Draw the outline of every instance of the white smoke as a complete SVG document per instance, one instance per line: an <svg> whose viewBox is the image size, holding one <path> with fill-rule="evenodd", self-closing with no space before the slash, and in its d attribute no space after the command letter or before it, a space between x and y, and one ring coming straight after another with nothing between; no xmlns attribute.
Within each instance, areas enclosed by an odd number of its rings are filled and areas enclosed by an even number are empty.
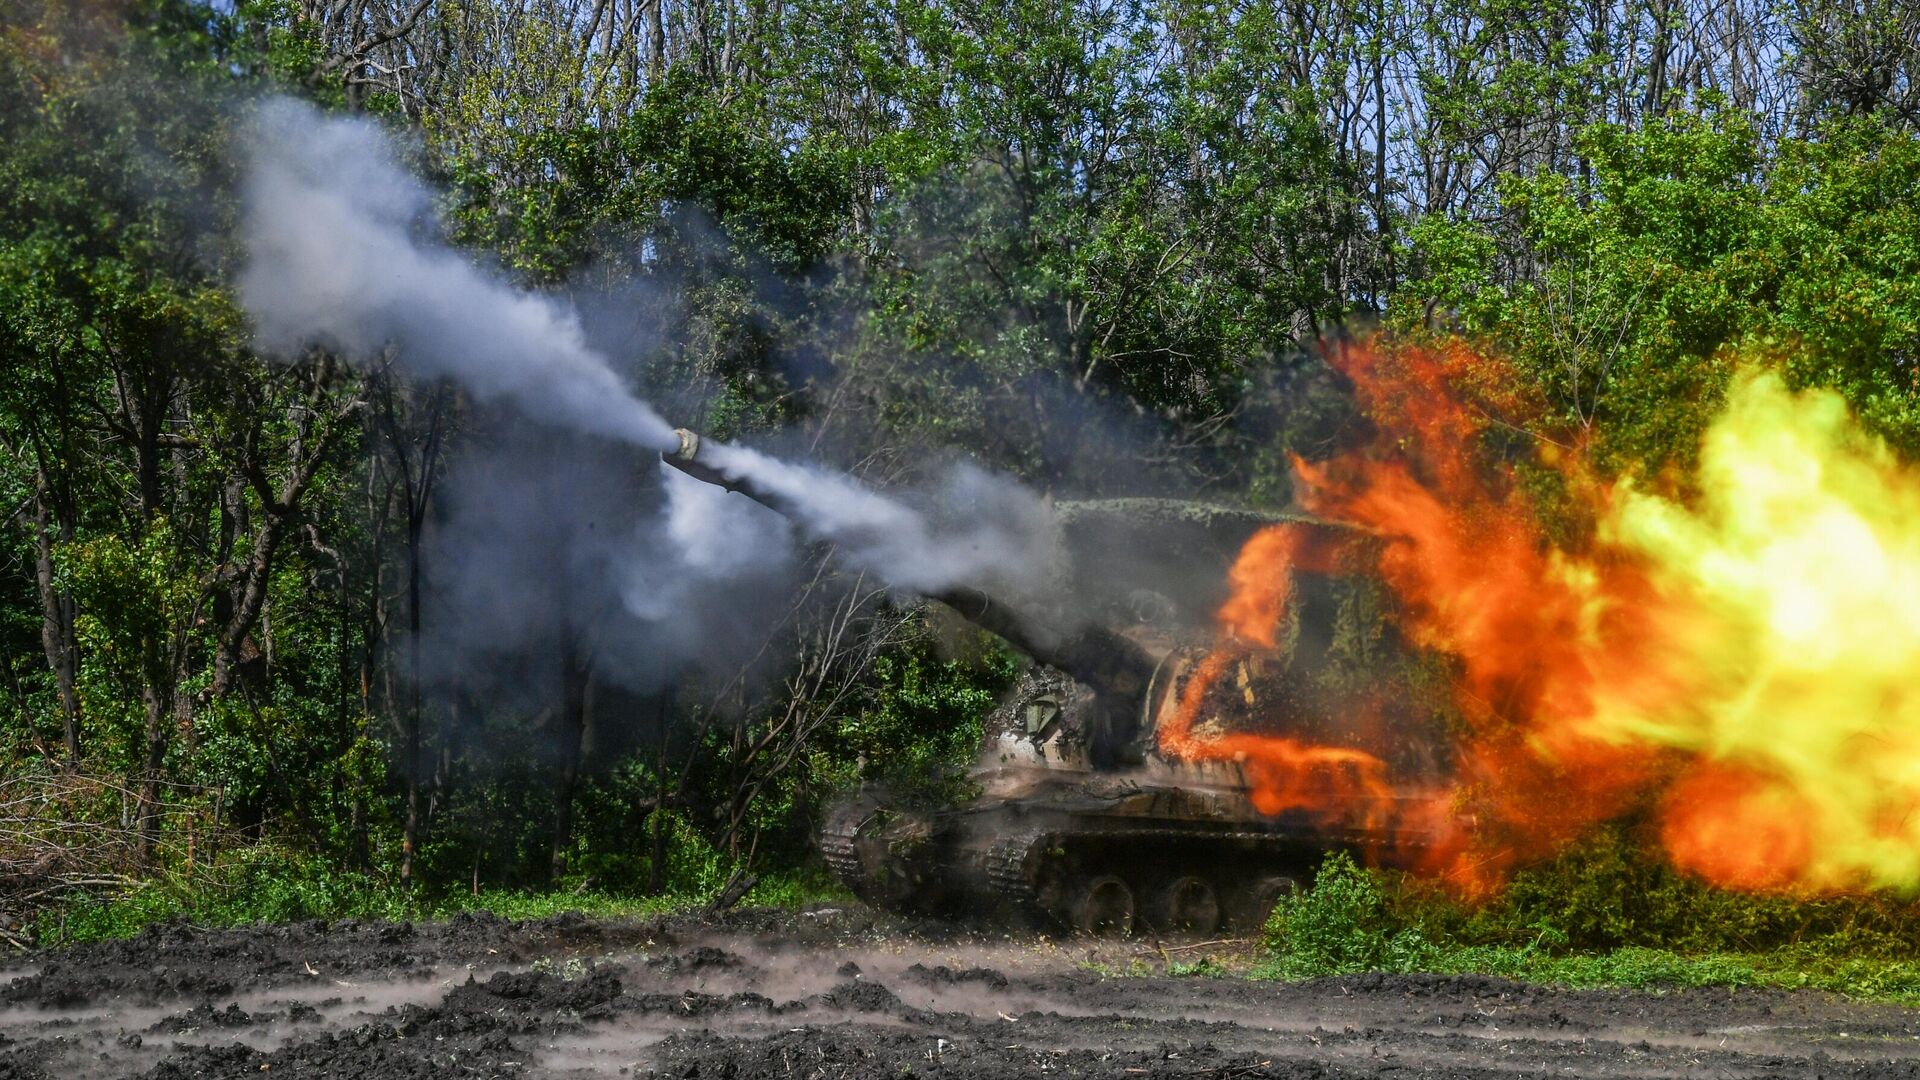
<svg viewBox="0 0 1920 1080"><path fill-rule="evenodd" d="M283 98L263 102L252 122L242 224L248 256L239 283L240 298L253 319L260 348L290 358L309 345L322 344L364 364L393 345L396 364L416 376L453 378L479 399L505 399L531 418L662 450L675 445L670 426L628 389L603 356L588 347L576 313L557 298L517 290L419 229L433 222L431 193L399 164L390 140L372 122L327 116L310 106Z"/></svg>
<svg viewBox="0 0 1920 1080"><path fill-rule="evenodd" d="M1043 594L1056 570L1058 534L1051 509L1039 496L1011 480L961 462L950 467L937 485L910 507L843 475L781 461L747 448L708 443L701 451L701 460L731 478L750 480L758 489L772 495L814 536L833 542L845 560L879 575L895 588L930 594L962 584L1005 590L1018 597Z"/></svg>
<svg viewBox="0 0 1920 1080"><path fill-rule="evenodd" d="M386 355L407 375L451 378L476 397L502 401L542 424L664 451L678 445L669 424L626 386L604 356L589 347L577 312L559 298L518 289L439 240L431 192L403 166L388 135L369 121L328 116L303 103L280 99L262 103L251 125L241 224L247 255L239 290L263 351L291 359L316 344L364 364ZM835 544L844 557L897 589L930 594L965 583L1031 597L1043 591L1056 565L1056 533L1048 504L1010 480L965 465L950 469L940 484L904 503L838 474L777 460L758 451L709 443L706 453L721 470L749 479L781 500L808 533ZM628 612L646 622L678 618L716 585L752 582L792 557L788 525L743 499L668 471L665 516L634 559L602 557L608 587ZM510 522L493 524L489 543L511 548ZM585 503L612 497L605 490L555 493Z"/></svg>
<svg viewBox="0 0 1920 1080"><path fill-rule="evenodd" d="M564 639L592 661L601 681L643 693L670 683L692 668L725 680L765 650L768 634L797 582L792 527L785 517L660 464L619 444L528 425L504 425L461 449L436 497L440 505L425 540L429 608L425 658L429 679L531 704L551 685L542 674Z"/></svg>
<svg viewBox="0 0 1920 1080"><path fill-rule="evenodd" d="M787 520L745 499L662 464L660 471L666 496L664 534L674 555L664 560L637 561L626 565L617 583L626 609L640 618L659 622L674 619L693 607L718 584L752 580L768 566L785 560L792 551L791 529Z"/></svg>

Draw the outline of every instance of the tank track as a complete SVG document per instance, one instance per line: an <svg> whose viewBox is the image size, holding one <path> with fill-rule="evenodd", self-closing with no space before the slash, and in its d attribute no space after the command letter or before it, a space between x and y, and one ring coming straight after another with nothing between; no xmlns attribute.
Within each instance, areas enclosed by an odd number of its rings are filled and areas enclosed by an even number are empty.
<svg viewBox="0 0 1920 1080"><path fill-rule="evenodd" d="M991 892L1016 909L1036 916L1058 915L1049 908L1064 897L1048 897L1043 890L1047 878L1046 861L1055 856L1057 847L1071 848L1079 836L1073 829L1050 829L1022 832L996 840L986 849L984 863ZM1094 835L1103 842L1118 841L1150 848L1177 845L1244 843L1264 847L1271 845L1302 843L1302 839L1276 834L1270 831L1242 830L1208 832L1174 828L1137 828L1102 831Z"/></svg>
<svg viewBox="0 0 1920 1080"><path fill-rule="evenodd" d="M997 840L987 851L986 866L988 878L995 893L1015 907L1036 914L1043 911L1037 883L1042 862L1057 835L1049 832L1028 832Z"/></svg>
<svg viewBox="0 0 1920 1080"><path fill-rule="evenodd" d="M830 812L821 828L819 844L824 860L835 875L858 895L863 895L869 889L864 866L857 850L860 829L866 824L875 808L862 802L839 807Z"/></svg>
<svg viewBox="0 0 1920 1080"><path fill-rule="evenodd" d="M1275 873L1296 874L1305 867L1284 868L1330 843L1356 842L1336 835L1242 828L1128 827L1111 821L985 822L946 834L936 847L921 854L894 851L886 837L893 835L884 803L869 796L843 804L827 813L819 834L819 849L830 871L864 901L891 910L962 910L968 902L986 902L1041 921L1067 919L1067 910L1087 878L1116 873L1137 888L1151 888L1165 875L1170 855L1226 891L1259 877L1262 865L1271 864ZM1099 846L1091 852L1082 847L1089 841Z"/></svg>

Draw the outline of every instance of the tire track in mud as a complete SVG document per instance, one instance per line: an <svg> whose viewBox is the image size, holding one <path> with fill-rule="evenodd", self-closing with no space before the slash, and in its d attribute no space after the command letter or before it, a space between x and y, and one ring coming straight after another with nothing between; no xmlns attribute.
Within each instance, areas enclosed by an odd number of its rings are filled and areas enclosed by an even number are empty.
<svg viewBox="0 0 1920 1080"><path fill-rule="evenodd" d="M855 907L629 921L568 916L519 923L477 915L429 925L352 922L206 931L184 926L159 927L131 940L46 953L0 972L0 1078L317 1076L438 1077L990 1077L1260 1077L1733 1076L1920 1077L1920 1012L1800 991L1568 991L1479 977L1369 975L1286 984L1164 974L1164 955L1131 943L1066 942L903 921Z"/></svg>

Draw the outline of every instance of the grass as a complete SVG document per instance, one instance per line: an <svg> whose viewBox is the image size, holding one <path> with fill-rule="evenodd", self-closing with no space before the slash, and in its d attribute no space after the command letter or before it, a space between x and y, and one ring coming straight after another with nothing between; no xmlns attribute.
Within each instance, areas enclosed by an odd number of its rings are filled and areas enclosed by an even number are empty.
<svg viewBox="0 0 1920 1080"><path fill-rule="evenodd" d="M1511 946L1431 944L1400 962L1388 961L1361 968L1341 967L1318 969L1291 962L1286 952L1274 953L1253 969L1254 977L1292 979L1367 971L1453 975L1482 974L1535 983L1581 988L1675 989L1701 987L1758 987L1823 990L1861 999L1920 1005L1920 964L1893 958L1833 956L1809 949L1785 949L1760 953L1684 954L1664 949L1631 946L1597 952L1552 953Z"/></svg>
<svg viewBox="0 0 1920 1080"><path fill-rule="evenodd" d="M444 919L460 913L485 911L510 919L538 919L572 911L596 918L638 918L691 910L707 904L714 890L696 885L673 888L654 896L623 895L588 889L451 891L436 894L412 893L392 882L369 875L341 872L316 861L261 845L213 875L190 879L163 876L116 894L77 897L40 913L34 925L36 941L48 947L131 937L152 925L181 920L208 927L354 918L426 921ZM793 908L820 902L843 902L851 897L822 874L766 874L742 900L744 906Z"/></svg>
<svg viewBox="0 0 1920 1080"><path fill-rule="evenodd" d="M1252 977L1290 979L1369 972L1495 975L1530 982L1568 986L1661 989L1692 987L1816 988L1857 998L1920 1005L1920 965L1903 907L1878 901L1834 909L1672 892L1663 914L1640 912L1631 926L1606 930L1595 913L1618 919L1621 902L1602 895L1574 904L1584 887L1565 867L1551 872L1560 878L1518 882L1505 909L1468 909L1408 888L1391 876L1361 869L1341 854L1323 865L1313 886L1283 901L1267 928ZM373 876L341 873L313 860L261 845L209 876L188 880L161 878L112 896L78 898L40 915L35 931L46 946L129 937L154 924L183 919L204 927L324 919L435 920L471 910L514 919L536 919L574 911L596 918L644 917L694 909L711 899L710 881L643 897L580 889L459 891L416 895ZM819 871L765 876L742 901L747 906L786 907L852 899ZM1768 948L1717 947L1714 935L1732 924L1787 938ZM1215 960L1204 956L1166 968L1171 975L1206 976L1225 972ZM1779 911L1808 910L1827 920L1810 931L1777 921ZM1574 934L1628 936L1598 947ZM1659 883L1634 893L1642 898L1672 887ZM1705 943L1705 947L1673 947L1674 942Z"/></svg>
<svg viewBox="0 0 1920 1080"><path fill-rule="evenodd" d="M1809 950L1784 949L1763 953L1715 953L1692 956L1659 949L1629 947L1602 953L1520 958L1510 971L1501 969L1502 958L1462 956L1478 970L1522 979L1575 986L1672 987L1740 986L1820 989L1859 998L1920 1005L1920 963L1875 957L1836 957Z"/></svg>
<svg viewBox="0 0 1920 1080"><path fill-rule="evenodd" d="M1632 944L1601 948L1569 948L1566 934L1546 919L1534 919L1523 942L1474 940L1474 935L1513 934L1515 919L1538 912L1463 915L1461 909L1446 910L1429 896L1410 904L1396 894L1392 878L1359 868L1345 855L1329 856L1312 887L1288 898L1276 909L1263 937L1263 957L1250 972L1255 978L1296 979L1367 972L1495 975L1529 982L1576 987L1617 987L1655 990L1694 987L1763 987L1824 990L1856 998L1920 1005L1920 963L1910 959L1912 948L1886 936L1830 933L1765 949L1682 949Z"/></svg>

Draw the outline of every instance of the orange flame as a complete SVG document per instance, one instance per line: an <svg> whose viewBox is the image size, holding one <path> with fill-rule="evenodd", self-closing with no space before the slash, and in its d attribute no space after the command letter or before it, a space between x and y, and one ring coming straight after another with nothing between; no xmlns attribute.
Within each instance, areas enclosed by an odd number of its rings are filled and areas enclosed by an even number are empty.
<svg viewBox="0 0 1920 1080"><path fill-rule="evenodd" d="M1273 649L1292 586L1292 569L1298 565L1328 569L1333 553L1303 528L1279 524L1257 532L1243 548L1228 575L1233 594L1217 613L1222 639L1188 676L1171 720L1159 726L1159 746L1164 753L1190 761L1240 763L1250 787L1250 801L1260 813L1274 816L1300 810L1323 824L1378 830L1391 823L1404 794L1390 782L1387 765L1377 757L1357 749L1318 745L1290 737L1250 732L1201 733L1195 730L1208 696L1224 674L1255 649Z"/></svg>
<svg viewBox="0 0 1920 1080"><path fill-rule="evenodd" d="M1576 560L1548 542L1531 503L1509 475L1484 476L1471 457L1476 437L1496 421L1468 407L1453 387L1491 364L1459 348L1437 352L1354 347L1335 356L1380 432L1371 445L1318 466L1296 461L1304 505L1318 514L1364 527L1378 537L1378 574L1400 600L1400 619L1412 642L1457 657L1454 702L1470 732L1459 752L1460 800L1471 805L1480 830L1442 869L1464 888L1478 891L1497 883L1516 862L1550 853L1595 823L1623 812L1641 791L1652 763L1645 750L1591 736L1595 686L1606 683L1616 692L1641 676L1638 654L1650 636L1648 586L1633 561Z"/></svg>
<svg viewBox="0 0 1920 1080"><path fill-rule="evenodd" d="M1163 724L1158 733L1162 751L1189 761L1241 763L1250 787L1250 800L1260 813L1272 816L1298 810L1326 824L1341 824L1363 828L1379 828L1390 822L1397 800L1384 761L1359 750L1315 745L1287 737L1244 732L1203 735L1193 730L1206 697L1222 675L1246 654L1231 648L1219 648L1203 659L1185 684L1172 723Z"/></svg>
<svg viewBox="0 0 1920 1080"><path fill-rule="evenodd" d="M1260 530L1246 543L1229 572L1232 594L1219 610L1216 617L1224 632L1230 637L1271 649L1276 645L1275 637L1291 586L1291 568L1298 560L1304 544L1301 530L1281 524Z"/></svg>
<svg viewBox="0 0 1920 1080"><path fill-rule="evenodd" d="M1706 764L1691 771L1670 789L1664 809L1661 838L1674 864L1730 888L1775 892L1792 886L1796 872L1810 859L1809 814L1793 793L1751 772Z"/></svg>
<svg viewBox="0 0 1920 1080"><path fill-rule="evenodd" d="M1792 394L1773 376L1743 374L1703 443L1697 500L1687 505L1624 481L1602 485L1586 472L1580 445L1534 441L1535 460L1570 502L1555 519L1583 516L1590 527L1577 543L1552 534L1516 468L1486 468L1477 452L1488 434L1523 436L1519 423L1536 410L1501 388L1518 384L1498 363L1458 346L1435 350L1357 346L1335 354L1375 432L1365 446L1322 463L1295 462L1303 505L1367 538L1333 552L1313 529L1281 525L1252 537L1233 568L1215 649L1193 670L1161 735L1162 751L1185 759L1242 762L1255 804L1266 814L1305 809L1323 820L1472 821L1470 834L1436 835L1426 867L1471 892L1496 887L1517 864L1554 852L1599 822L1646 808L1674 865L1723 886L1751 890L1831 891L1881 885L1920 888L1920 694L1909 689L1920 639L1920 472L1860 431L1834 393ZM1394 617L1407 640L1449 658L1451 703L1460 718L1451 791L1422 797L1373 754L1276 735L1198 730L1209 691L1242 658L1278 647L1295 569L1327 570L1373 570L1399 601Z"/></svg>

